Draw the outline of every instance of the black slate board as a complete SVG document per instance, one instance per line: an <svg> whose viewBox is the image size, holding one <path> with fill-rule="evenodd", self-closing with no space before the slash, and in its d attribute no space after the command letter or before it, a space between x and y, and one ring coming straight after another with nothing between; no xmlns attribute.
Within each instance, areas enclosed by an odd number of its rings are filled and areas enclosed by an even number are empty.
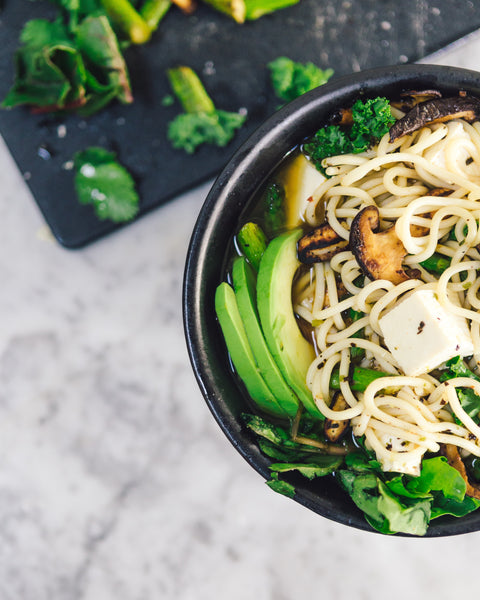
<svg viewBox="0 0 480 600"><path fill-rule="evenodd" d="M129 48L126 53L135 99L131 106L113 105L87 120L74 116L61 117L33 115L23 108L0 112L0 131L11 151L55 237L66 247L80 247L115 229L111 222L97 220L91 207L78 205L74 192L72 171L64 168L75 152L91 145L100 145L116 151L120 160L135 177L141 197L141 215L217 173L236 149L265 118L273 113L278 103L269 88L266 63L283 54L300 61L311 60L323 68L332 67L336 76L371 67L414 61L480 26L480 3L440 0L432 4L426 1L354 0L330 3L317 0L303 0L297 5L241 26L202 4L194 15L187 17L174 7L169 11L160 29L147 46ZM166 140L166 125L179 111L178 104L167 108L161 105L162 98L170 92L164 70L178 64L187 64L199 73L218 107L228 110L248 109L248 123L226 149L203 147L192 156L171 148ZM0 98L5 97L13 79L13 56L22 26L28 18L51 17L56 12L48 2L24 0L6 0L0 23ZM66 136L59 136L59 126L66 126Z"/></svg>

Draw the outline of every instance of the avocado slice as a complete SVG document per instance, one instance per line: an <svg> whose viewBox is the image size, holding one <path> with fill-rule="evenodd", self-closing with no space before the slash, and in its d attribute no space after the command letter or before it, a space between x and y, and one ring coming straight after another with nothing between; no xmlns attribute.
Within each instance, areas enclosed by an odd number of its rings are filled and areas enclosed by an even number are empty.
<svg viewBox="0 0 480 600"><path fill-rule="evenodd" d="M257 282L257 304L262 328L269 348L287 382L293 389L310 414L318 418L323 418L312 397L311 393L306 385L306 373L315 356L313 347L303 336L297 324L292 305L292 285L294 276L300 264L297 256L296 245L303 232L298 228L279 235L271 241L261 259Z"/></svg>
<svg viewBox="0 0 480 600"><path fill-rule="evenodd" d="M299 404L298 398L287 384L277 364L273 358L267 344L260 326L256 302L256 278L252 268L244 257L239 257L234 260L232 272L233 283L239 311L252 351L263 378L275 397L278 403L290 417L294 418L298 410Z"/></svg>
<svg viewBox="0 0 480 600"><path fill-rule="evenodd" d="M259 408L270 414L284 418L288 416L278 403L271 391L261 376L250 346L240 315L234 291L231 286L224 282L217 287L215 297L215 309L232 362L238 375L243 382L250 396Z"/></svg>

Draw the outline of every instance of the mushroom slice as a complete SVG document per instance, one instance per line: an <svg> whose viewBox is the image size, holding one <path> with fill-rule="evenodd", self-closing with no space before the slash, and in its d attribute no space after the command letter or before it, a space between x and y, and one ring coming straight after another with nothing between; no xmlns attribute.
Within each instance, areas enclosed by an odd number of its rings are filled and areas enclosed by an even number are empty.
<svg viewBox="0 0 480 600"><path fill-rule="evenodd" d="M334 112L330 120L330 124L342 126L351 126L353 123L353 113L351 108L346 109L342 108Z"/></svg>
<svg viewBox="0 0 480 600"><path fill-rule="evenodd" d="M444 445L444 453L450 466L454 467L458 471L462 477L466 484L466 493L467 495L475 498L480 499L480 490L479 486L475 485L470 482L468 478L466 469L464 464L459 453L457 446L449 444Z"/></svg>
<svg viewBox="0 0 480 600"><path fill-rule="evenodd" d="M400 94L400 100L391 102L392 106L400 109L403 111L407 111L412 109L418 103L441 97L442 95L439 90L431 89L424 90L411 90L405 91Z"/></svg>
<svg viewBox="0 0 480 600"><path fill-rule="evenodd" d="M389 280L396 285L411 278L403 269L402 262L407 253L405 248L397 235L393 226L386 230L377 233L380 222L378 209L374 206L367 206L358 213L352 222L350 234L350 248L364 274L371 279L375 280L382 279Z"/></svg>
<svg viewBox="0 0 480 600"><path fill-rule="evenodd" d="M348 248L348 241L340 237L328 223L324 223L303 236L299 241L297 247L299 261L305 264L328 261L336 254Z"/></svg>
<svg viewBox="0 0 480 600"><path fill-rule="evenodd" d="M457 97L445 98L437 98L417 104L402 118L397 121L390 129L390 141L392 142L402 136L413 132L428 124L444 122L458 118L462 118L469 122L472 122L480 118L480 100L471 96L461 95Z"/></svg>
<svg viewBox="0 0 480 600"><path fill-rule="evenodd" d="M334 420L326 418L324 424L324 434L329 441L334 443L340 441L345 434L349 426L350 422L349 420ZM341 411L349 408L349 407L343 395L340 391L336 391L332 399L331 409L335 411Z"/></svg>

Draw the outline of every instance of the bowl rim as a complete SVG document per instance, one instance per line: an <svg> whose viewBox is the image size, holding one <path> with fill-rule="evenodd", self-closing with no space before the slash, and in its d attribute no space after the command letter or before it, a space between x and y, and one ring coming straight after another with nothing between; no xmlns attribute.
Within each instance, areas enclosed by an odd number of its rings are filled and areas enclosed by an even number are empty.
<svg viewBox="0 0 480 600"><path fill-rule="evenodd" d="M465 89L480 96L480 72L454 67L420 64L379 67L339 77L300 97L281 108L259 126L232 156L213 184L198 214L188 246L183 280L182 307L185 338L189 357L197 383L210 411L228 440L250 465L266 480L269 476L268 466L270 462L250 443L240 423L232 419L232 414L224 400L224 395L228 393L211 363L211 336L220 334L208 313L208 296L212 302L211 287L220 284L224 264L219 264L217 247L219 226L238 221L238 217L256 189L260 187L285 155L285 148L294 148L305 136L294 135L309 123L322 123L341 97L344 106L355 98L388 89L416 89L408 84L423 81L430 87L454 91ZM331 503L319 503L319 497L307 486L298 485L295 501L328 519L361 530L378 533L366 521L361 511L354 507L351 514L339 513ZM425 538L457 535L480 530L480 510L459 519L445 517L435 521L428 528ZM217 264L215 282L215 268L211 267L212 261ZM234 230L233 225L228 233L230 239ZM278 146L276 153L271 149ZM216 256L210 254L216 250Z"/></svg>

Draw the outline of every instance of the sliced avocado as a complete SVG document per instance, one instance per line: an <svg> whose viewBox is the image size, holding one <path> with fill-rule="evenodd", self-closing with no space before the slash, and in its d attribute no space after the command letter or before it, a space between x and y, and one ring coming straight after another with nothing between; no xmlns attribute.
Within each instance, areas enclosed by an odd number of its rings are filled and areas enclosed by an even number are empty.
<svg viewBox="0 0 480 600"><path fill-rule="evenodd" d="M261 325L269 348L287 382L291 386L310 414L316 417L323 418L313 400L312 395L306 385L306 373L315 356L313 347L303 336L297 324L292 305L292 285L294 276L300 264L297 257L296 244L302 233L299 228L280 235L271 241L262 257L260 264L257 282L257 302Z"/></svg>
<svg viewBox="0 0 480 600"><path fill-rule="evenodd" d="M263 410L273 415L285 418L287 415L277 402L271 391L261 376L250 346L239 312L234 291L227 283L223 282L217 287L215 297L215 309L233 364L238 375L244 384L253 401Z"/></svg>
<svg viewBox="0 0 480 600"><path fill-rule="evenodd" d="M275 397L278 403L291 418L295 418L299 405L298 398L287 384L277 364L273 358L267 344L260 326L256 303L256 279L253 270L244 257L237 257L234 262L232 272L233 283L239 311L253 353L263 378Z"/></svg>

